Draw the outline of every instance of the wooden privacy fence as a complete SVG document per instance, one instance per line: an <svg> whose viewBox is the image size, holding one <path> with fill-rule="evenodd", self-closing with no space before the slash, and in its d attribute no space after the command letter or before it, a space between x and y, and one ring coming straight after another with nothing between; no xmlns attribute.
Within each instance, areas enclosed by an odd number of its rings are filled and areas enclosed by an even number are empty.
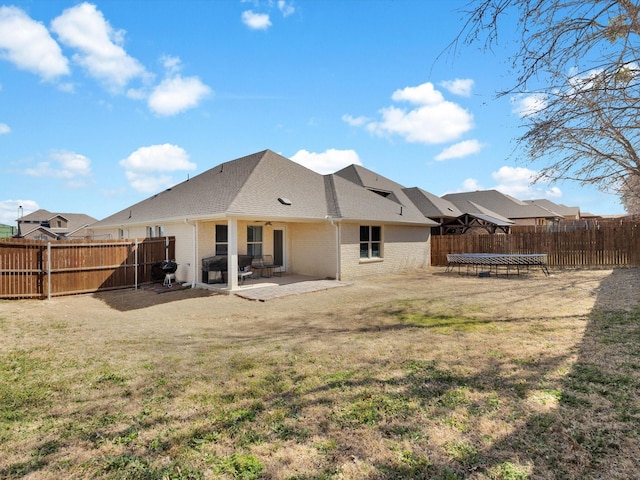
<svg viewBox="0 0 640 480"><path fill-rule="evenodd" d="M6 299L25 298L49 298L53 296L93 292L104 290L132 287L151 281L151 268L153 264L175 258L175 237L162 237L137 240L107 240L46 242L20 239L9 239L0 241L0 298Z"/></svg>
<svg viewBox="0 0 640 480"><path fill-rule="evenodd" d="M608 226L589 230L562 232L549 232L515 231L509 234L479 235L458 235L432 236L431 249L432 266L447 266L446 254L451 253L492 253L515 254L548 254L548 267L640 267L640 225L633 223L624 223L616 226Z"/></svg>

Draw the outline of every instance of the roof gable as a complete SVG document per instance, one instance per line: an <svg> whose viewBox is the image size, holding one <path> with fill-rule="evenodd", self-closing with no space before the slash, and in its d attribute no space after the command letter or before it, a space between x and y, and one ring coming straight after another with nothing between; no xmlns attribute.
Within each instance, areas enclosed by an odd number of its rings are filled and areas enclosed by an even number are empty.
<svg viewBox="0 0 640 480"><path fill-rule="evenodd" d="M398 212L401 208L403 216L412 215L410 216L421 217L423 221L430 216L425 214L417 203L407 195L407 189L402 185L379 174L360 165L355 164L344 168L333 175L346 180L390 202L396 206L390 206L391 211ZM430 221L430 224L437 225L437 222Z"/></svg>
<svg viewBox="0 0 640 480"><path fill-rule="evenodd" d="M327 176L334 193L335 202L338 216L343 219L374 221L389 223L411 223L433 225L438 224L426 218L411 202L401 203L359 186L337 174Z"/></svg>

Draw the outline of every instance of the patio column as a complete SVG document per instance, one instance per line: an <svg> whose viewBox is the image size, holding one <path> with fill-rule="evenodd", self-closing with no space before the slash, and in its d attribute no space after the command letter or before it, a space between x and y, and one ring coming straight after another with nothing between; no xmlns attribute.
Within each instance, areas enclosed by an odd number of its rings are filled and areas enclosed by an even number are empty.
<svg viewBox="0 0 640 480"><path fill-rule="evenodd" d="M238 287L238 224L237 220L232 218L233 219L228 219L228 252L227 259L228 263L227 268L227 285L230 290L236 290Z"/></svg>

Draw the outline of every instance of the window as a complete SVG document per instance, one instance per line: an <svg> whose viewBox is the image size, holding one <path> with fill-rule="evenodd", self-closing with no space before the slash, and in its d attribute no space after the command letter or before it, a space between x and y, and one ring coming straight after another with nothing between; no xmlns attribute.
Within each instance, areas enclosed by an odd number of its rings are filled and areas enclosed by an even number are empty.
<svg viewBox="0 0 640 480"><path fill-rule="evenodd" d="M118 230L118 237L119 239L123 239L125 238L124 229L120 228Z"/></svg>
<svg viewBox="0 0 640 480"><path fill-rule="evenodd" d="M360 258L381 258L382 256L381 248L382 244L381 237L381 226L360 226Z"/></svg>
<svg viewBox="0 0 640 480"><path fill-rule="evenodd" d="M154 231L153 227L149 226L148 228L147 226L147 238L153 238L154 236Z"/></svg>
<svg viewBox="0 0 640 480"><path fill-rule="evenodd" d="M263 253L262 248L263 235L262 234L262 226L247 226L247 254L254 257L262 257Z"/></svg>
<svg viewBox="0 0 640 480"><path fill-rule="evenodd" d="M156 231L156 235L157 237L161 237L165 236L164 229L164 227L162 226L157 226L155 227Z"/></svg>
<svg viewBox="0 0 640 480"><path fill-rule="evenodd" d="M215 225L215 255L228 255L228 230L227 225Z"/></svg>

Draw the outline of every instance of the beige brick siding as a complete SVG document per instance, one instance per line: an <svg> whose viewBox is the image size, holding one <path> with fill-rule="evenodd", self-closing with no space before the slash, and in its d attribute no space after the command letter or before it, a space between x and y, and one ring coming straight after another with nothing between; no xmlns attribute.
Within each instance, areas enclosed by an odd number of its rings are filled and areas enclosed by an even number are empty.
<svg viewBox="0 0 640 480"><path fill-rule="evenodd" d="M430 227L388 226L382 226L383 250L383 259L360 259L359 232L360 224L346 224L341 224L341 260L342 280L349 280L364 276L399 272L407 269L422 268L430 265Z"/></svg>

